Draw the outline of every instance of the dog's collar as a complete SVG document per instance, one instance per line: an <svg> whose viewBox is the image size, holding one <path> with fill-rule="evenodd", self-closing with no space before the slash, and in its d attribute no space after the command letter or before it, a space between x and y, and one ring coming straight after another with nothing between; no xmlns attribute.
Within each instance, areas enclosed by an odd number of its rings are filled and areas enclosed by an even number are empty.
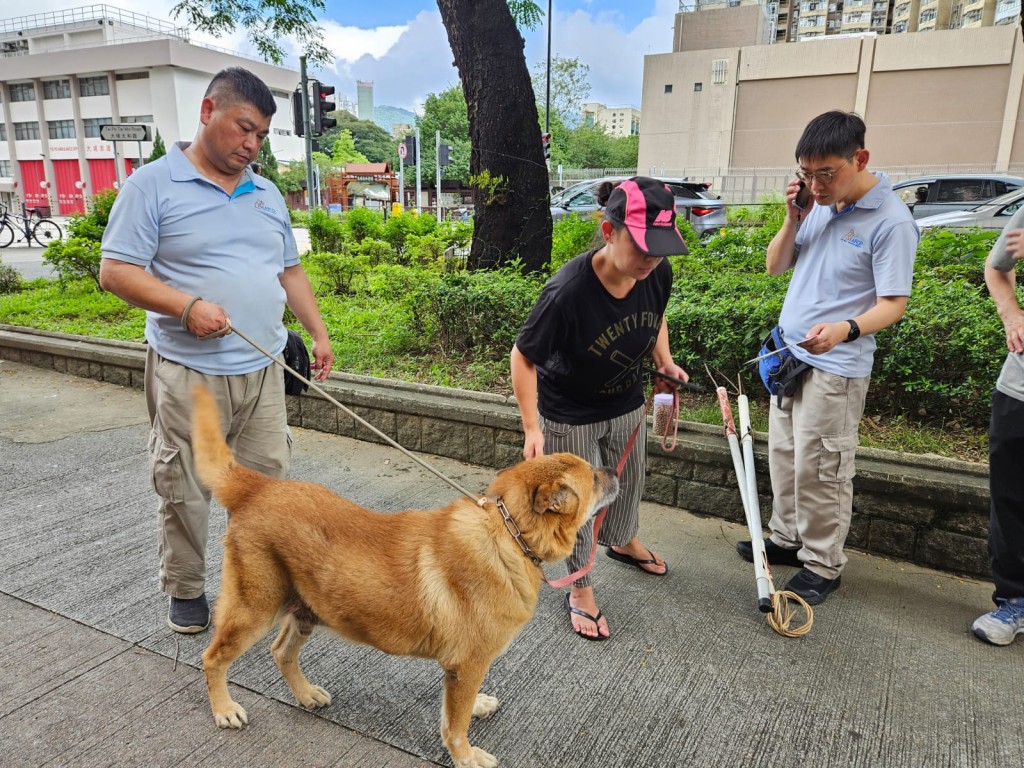
<svg viewBox="0 0 1024 768"><path fill-rule="evenodd" d="M501 497L496 497L495 504L502 517L505 527L519 545L525 554L536 566L541 567L542 562L540 558L534 553L525 540L520 529L512 517Z"/></svg>

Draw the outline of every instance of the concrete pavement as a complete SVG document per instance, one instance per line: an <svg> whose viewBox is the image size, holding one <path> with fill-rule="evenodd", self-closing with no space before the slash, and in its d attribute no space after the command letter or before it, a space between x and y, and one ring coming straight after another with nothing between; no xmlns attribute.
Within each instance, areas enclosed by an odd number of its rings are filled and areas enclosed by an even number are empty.
<svg viewBox="0 0 1024 768"><path fill-rule="evenodd" d="M1024 640L1004 649L983 645L969 634L969 624L989 604L990 585L852 551L842 589L816 610L813 630L802 640L775 635L756 608L752 569L732 549L745 532L739 526L644 503L641 536L671 563L668 577L652 577L598 555L594 585L614 636L606 643L589 643L571 636L560 593L544 588L537 614L490 671L483 688L504 702L493 718L472 725L470 739L516 768L644 766L740 767L1018 768L1024 764L1024 731L1020 727ZM0 670L0 763L5 766L71 765L78 766L450 766L437 732L442 674L433 662L389 657L318 631L302 655L309 678L334 694L332 706L310 714L293 704L263 641L232 667L233 694L250 712L250 726L240 733L218 731L209 715L200 657L210 635L176 636L163 623L167 603L156 587L155 502L147 478L145 405L142 392L0 361ZM437 505L453 497L453 490L391 448L297 428L292 476L314 480L365 505L385 511ZM437 467L470 489L483 488L492 471L432 457ZM212 514L209 593L217 593L224 514ZM779 568L775 578L782 584L792 569Z"/></svg>

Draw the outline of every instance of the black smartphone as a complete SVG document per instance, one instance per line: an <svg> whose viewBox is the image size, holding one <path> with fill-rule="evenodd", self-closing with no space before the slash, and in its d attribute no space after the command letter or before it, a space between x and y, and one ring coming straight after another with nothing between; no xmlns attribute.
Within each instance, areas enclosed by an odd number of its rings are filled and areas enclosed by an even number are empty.
<svg viewBox="0 0 1024 768"><path fill-rule="evenodd" d="M653 375L671 382L675 384L679 387L691 391L703 392L706 390L700 385L685 381L669 375L650 367L646 367L647 371Z"/></svg>
<svg viewBox="0 0 1024 768"><path fill-rule="evenodd" d="M800 189L793 203L795 207L801 210L806 210L810 204L811 198L811 190L803 181L799 181Z"/></svg>

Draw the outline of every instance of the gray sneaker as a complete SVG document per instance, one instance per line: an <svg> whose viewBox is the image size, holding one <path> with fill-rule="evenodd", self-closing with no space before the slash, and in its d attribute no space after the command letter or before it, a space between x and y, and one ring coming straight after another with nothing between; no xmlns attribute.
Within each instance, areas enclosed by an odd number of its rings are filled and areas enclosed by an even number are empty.
<svg viewBox="0 0 1024 768"><path fill-rule="evenodd" d="M192 634L204 631L210 624L210 612L206 596L203 594L196 598L190 599L180 599L171 597L168 613L167 622L168 626L177 633Z"/></svg>
<svg viewBox="0 0 1024 768"><path fill-rule="evenodd" d="M978 638L994 645L1005 646L1013 642L1016 636L1024 633L1024 596L1010 599L997 599L997 609L978 617L972 625L972 631Z"/></svg>

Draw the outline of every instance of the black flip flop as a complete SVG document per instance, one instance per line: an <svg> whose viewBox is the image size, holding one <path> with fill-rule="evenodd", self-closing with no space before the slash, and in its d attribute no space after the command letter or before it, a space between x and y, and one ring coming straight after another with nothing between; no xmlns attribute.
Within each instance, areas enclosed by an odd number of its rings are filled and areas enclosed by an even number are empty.
<svg viewBox="0 0 1024 768"><path fill-rule="evenodd" d="M587 635L580 632L573 626L571 627L574 634L583 639L591 641L604 641L609 639L609 636L601 635L600 632L599 619L603 617L603 613L599 611L596 616L590 614L583 610L571 606L570 601L570 594L566 593L565 603L569 613L578 615L594 622L598 629L598 635L594 636ZM572 624L570 614L570 624Z"/></svg>
<svg viewBox="0 0 1024 768"><path fill-rule="evenodd" d="M658 561L648 549L651 559L638 559L626 554L615 551L612 547L607 547L605 550L606 555L610 558L636 567L640 570L649 575L659 577L667 575L669 569L667 562L664 563L665 567L665 571L660 573L654 572L642 567L645 565L658 565Z"/></svg>

